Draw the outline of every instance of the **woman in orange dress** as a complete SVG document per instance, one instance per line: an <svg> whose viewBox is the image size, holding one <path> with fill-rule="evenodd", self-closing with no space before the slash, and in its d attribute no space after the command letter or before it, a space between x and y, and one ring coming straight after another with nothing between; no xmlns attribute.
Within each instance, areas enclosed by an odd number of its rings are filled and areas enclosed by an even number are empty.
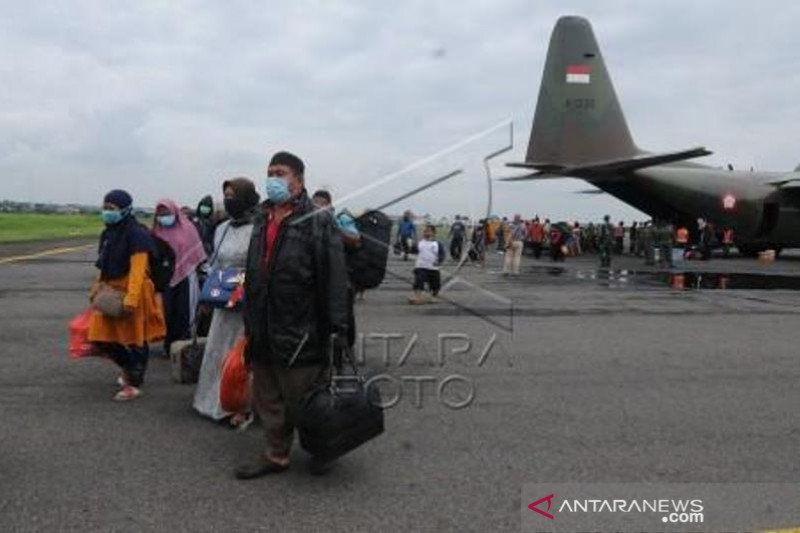
<svg viewBox="0 0 800 533"><path fill-rule="evenodd" d="M148 258L153 249L153 242L146 228L137 221L132 213L132 198L126 191L114 190L105 195L102 214L106 227L100 238L98 258L95 264L100 271L99 277L92 287L90 298L94 308L89 329L89 340L94 343L100 352L110 357L122 370L118 383L120 388L114 399L118 401L132 400L140 396L149 354L149 343L162 339L166 333L162 306L149 275ZM110 312L107 306L99 306L101 298L106 301L115 297L121 299L121 312Z"/></svg>

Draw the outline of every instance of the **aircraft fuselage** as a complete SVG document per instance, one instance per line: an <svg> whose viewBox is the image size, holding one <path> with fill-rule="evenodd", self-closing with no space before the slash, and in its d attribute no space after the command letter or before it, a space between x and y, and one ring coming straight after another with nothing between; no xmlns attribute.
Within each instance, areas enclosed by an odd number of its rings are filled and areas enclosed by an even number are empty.
<svg viewBox="0 0 800 533"><path fill-rule="evenodd" d="M654 217L672 220L691 225L700 217L712 221L719 227L731 227L740 242L787 247L800 246L800 210L795 202L788 202L785 193L769 183L784 179L800 178L800 173L733 171L688 163L676 163L641 169L627 173L587 180L604 191Z"/></svg>

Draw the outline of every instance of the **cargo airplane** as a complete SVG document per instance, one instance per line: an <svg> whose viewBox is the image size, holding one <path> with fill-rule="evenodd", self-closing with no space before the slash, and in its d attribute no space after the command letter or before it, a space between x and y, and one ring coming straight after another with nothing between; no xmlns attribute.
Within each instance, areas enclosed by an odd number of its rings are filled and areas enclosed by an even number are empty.
<svg viewBox="0 0 800 533"><path fill-rule="evenodd" d="M570 177L583 179L599 189L653 217L695 227L698 217L713 222L718 229L733 228L737 246L743 255L754 255L761 250L800 246L800 166L792 172L758 172L716 168L687 161L711 153L703 147L663 153L653 153L639 148L633 141L590 23L582 17L569 16L558 19L551 37L525 162L509 163L509 167L527 169L529 173L501 179L505 181L522 181Z"/></svg>

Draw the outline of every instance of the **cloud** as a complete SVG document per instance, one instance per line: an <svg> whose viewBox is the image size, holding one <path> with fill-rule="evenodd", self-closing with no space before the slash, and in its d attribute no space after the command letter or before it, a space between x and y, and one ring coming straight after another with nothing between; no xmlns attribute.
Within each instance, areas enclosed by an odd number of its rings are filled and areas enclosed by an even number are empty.
<svg viewBox="0 0 800 533"><path fill-rule="evenodd" d="M508 161L523 157L550 32L558 15L575 13L591 19L637 144L656 150L705 145L716 152L709 163L788 170L797 164L795 139L800 73L795 27L800 7L790 2L771 4L771 8L716 2L561 2L556 9L523 1L491 2L468 0L457 3L415 1L377 6L366 2L187 2L118 4L89 2L9 4L0 27L0 71L7 82L0 86L0 163L5 197L95 203L108 187L128 187L143 205L167 195L190 205L208 191L217 194L222 177L237 174L261 177L268 154L278 149L292 149L307 159L312 186L328 186L343 195L510 116L516 121L516 146ZM571 194L587 186L574 180L560 183L497 185L495 192L496 212L550 213L555 217L635 216L635 211L610 198ZM416 199L424 211L466 211L486 195L478 159L503 141L493 136L452 158L404 178L386 196L453 165L465 167L465 176L448 188L431 191Z"/></svg>

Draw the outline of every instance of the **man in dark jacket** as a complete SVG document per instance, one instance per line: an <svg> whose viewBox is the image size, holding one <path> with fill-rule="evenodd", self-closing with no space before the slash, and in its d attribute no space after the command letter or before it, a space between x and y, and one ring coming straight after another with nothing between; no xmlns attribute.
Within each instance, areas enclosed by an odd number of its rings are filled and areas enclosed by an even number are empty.
<svg viewBox="0 0 800 533"><path fill-rule="evenodd" d="M245 330L248 340L247 361L253 372L252 401L265 429L266 449L256 462L238 468L235 473L238 479L249 479L287 470L299 403L310 389L327 375L330 343L347 337L348 297L347 275L342 240L329 211L315 209L304 187L304 163L297 157L284 151L273 156L269 166L266 187L267 198L256 217L248 254L245 287Z"/></svg>

